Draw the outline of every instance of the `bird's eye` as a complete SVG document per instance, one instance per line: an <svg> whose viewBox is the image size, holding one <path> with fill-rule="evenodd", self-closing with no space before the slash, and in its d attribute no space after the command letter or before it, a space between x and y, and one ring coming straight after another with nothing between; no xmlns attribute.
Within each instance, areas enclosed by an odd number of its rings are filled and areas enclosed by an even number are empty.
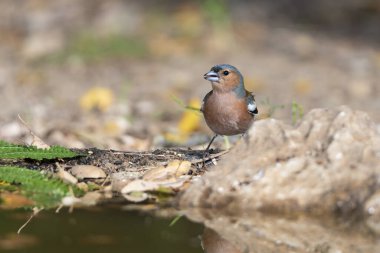
<svg viewBox="0 0 380 253"><path fill-rule="evenodd" d="M223 72L223 75L227 76L229 74L229 70L228 72L227 70Z"/></svg>

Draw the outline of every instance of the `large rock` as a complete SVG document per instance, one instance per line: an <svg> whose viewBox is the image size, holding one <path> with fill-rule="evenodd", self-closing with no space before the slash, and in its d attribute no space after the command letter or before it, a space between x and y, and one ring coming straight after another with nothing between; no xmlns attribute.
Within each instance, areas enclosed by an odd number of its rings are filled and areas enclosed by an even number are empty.
<svg viewBox="0 0 380 253"><path fill-rule="evenodd" d="M366 113L352 110L346 107L340 107L336 109L315 109L308 113L295 128L273 119L268 119L255 122L248 133L247 141L241 141L223 160L216 168L209 172L200 180L194 183L180 198L180 205L184 210L191 207L214 208L226 214L236 215L255 210L274 213L304 211L314 214L322 214L341 213L350 214L354 211L364 211L365 202L380 188L380 135L375 123L371 121ZM373 204L377 202L372 199Z"/></svg>
<svg viewBox="0 0 380 253"><path fill-rule="evenodd" d="M310 217L299 215L294 215L286 217L281 217L274 215L265 215L258 212L251 214L238 217L220 216L212 210L193 209L187 210L186 215L193 220L204 223L206 227L202 237L202 241L206 252L211 253L215 252L222 253L245 253L249 252L266 253L344 253L376 253L380 252L380 244L379 235L374 234L372 231L358 223L351 221L340 222L334 219L323 217L323 219L315 219Z"/></svg>

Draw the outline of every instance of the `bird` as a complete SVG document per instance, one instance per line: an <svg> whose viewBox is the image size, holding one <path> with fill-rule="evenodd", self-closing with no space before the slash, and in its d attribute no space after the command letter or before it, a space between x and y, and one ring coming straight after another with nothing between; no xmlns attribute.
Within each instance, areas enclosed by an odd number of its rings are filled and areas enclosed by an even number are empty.
<svg viewBox="0 0 380 253"><path fill-rule="evenodd" d="M200 111L202 112L207 125L215 133L205 150L205 154L207 153L212 143L218 135L224 135L228 136L240 134L244 134L252 124L255 117L258 113L257 107L253 93L250 92L245 89L243 76L237 68L228 64L219 64L212 67L204 76L205 79L211 82L212 90L204 97Z"/></svg>

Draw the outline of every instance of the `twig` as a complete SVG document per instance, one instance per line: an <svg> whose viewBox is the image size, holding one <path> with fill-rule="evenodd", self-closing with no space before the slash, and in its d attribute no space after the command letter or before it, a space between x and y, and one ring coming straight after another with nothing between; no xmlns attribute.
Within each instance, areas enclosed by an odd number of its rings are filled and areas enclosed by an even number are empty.
<svg viewBox="0 0 380 253"><path fill-rule="evenodd" d="M208 156L208 159L204 161L208 161L211 160L215 158L217 158L229 152L229 150L224 150L226 151L219 152L219 153ZM203 162L204 159L202 157L201 159L197 159L190 161L192 164L196 164L202 162Z"/></svg>
<svg viewBox="0 0 380 253"><path fill-rule="evenodd" d="M109 175L107 175L104 179L104 180L100 186L103 187L104 187L104 186L109 178Z"/></svg>
<svg viewBox="0 0 380 253"><path fill-rule="evenodd" d="M42 139L35 134L34 133L28 125L22 118L18 113L18 118L20 122L21 122L24 127L28 129L29 133L32 137L32 139L31 146L35 146L39 148L48 149L51 147L45 143Z"/></svg>
<svg viewBox="0 0 380 253"><path fill-rule="evenodd" d="M43 210L43 208L40 209L36 207L33 208L33 212L32 214L26 222L18 229L17 234L20 234L23 228L25 228L29 223L39 212Z"/></svg>

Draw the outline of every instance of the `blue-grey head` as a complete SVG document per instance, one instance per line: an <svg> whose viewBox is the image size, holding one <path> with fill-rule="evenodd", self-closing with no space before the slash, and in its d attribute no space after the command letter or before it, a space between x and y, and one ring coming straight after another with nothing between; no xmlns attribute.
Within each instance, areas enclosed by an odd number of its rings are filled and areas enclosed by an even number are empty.
<svg viewBox="0 0 380 253"><path fill-rule="evenodd" d="M204 75L204 78L212 83L213 90L219 91L226 92L233 90L239 93L245 92L244 85L244 80L242 75L239 70L235 67L231 65L227 64L219 64L212 67L211 70Z"/></svg>

